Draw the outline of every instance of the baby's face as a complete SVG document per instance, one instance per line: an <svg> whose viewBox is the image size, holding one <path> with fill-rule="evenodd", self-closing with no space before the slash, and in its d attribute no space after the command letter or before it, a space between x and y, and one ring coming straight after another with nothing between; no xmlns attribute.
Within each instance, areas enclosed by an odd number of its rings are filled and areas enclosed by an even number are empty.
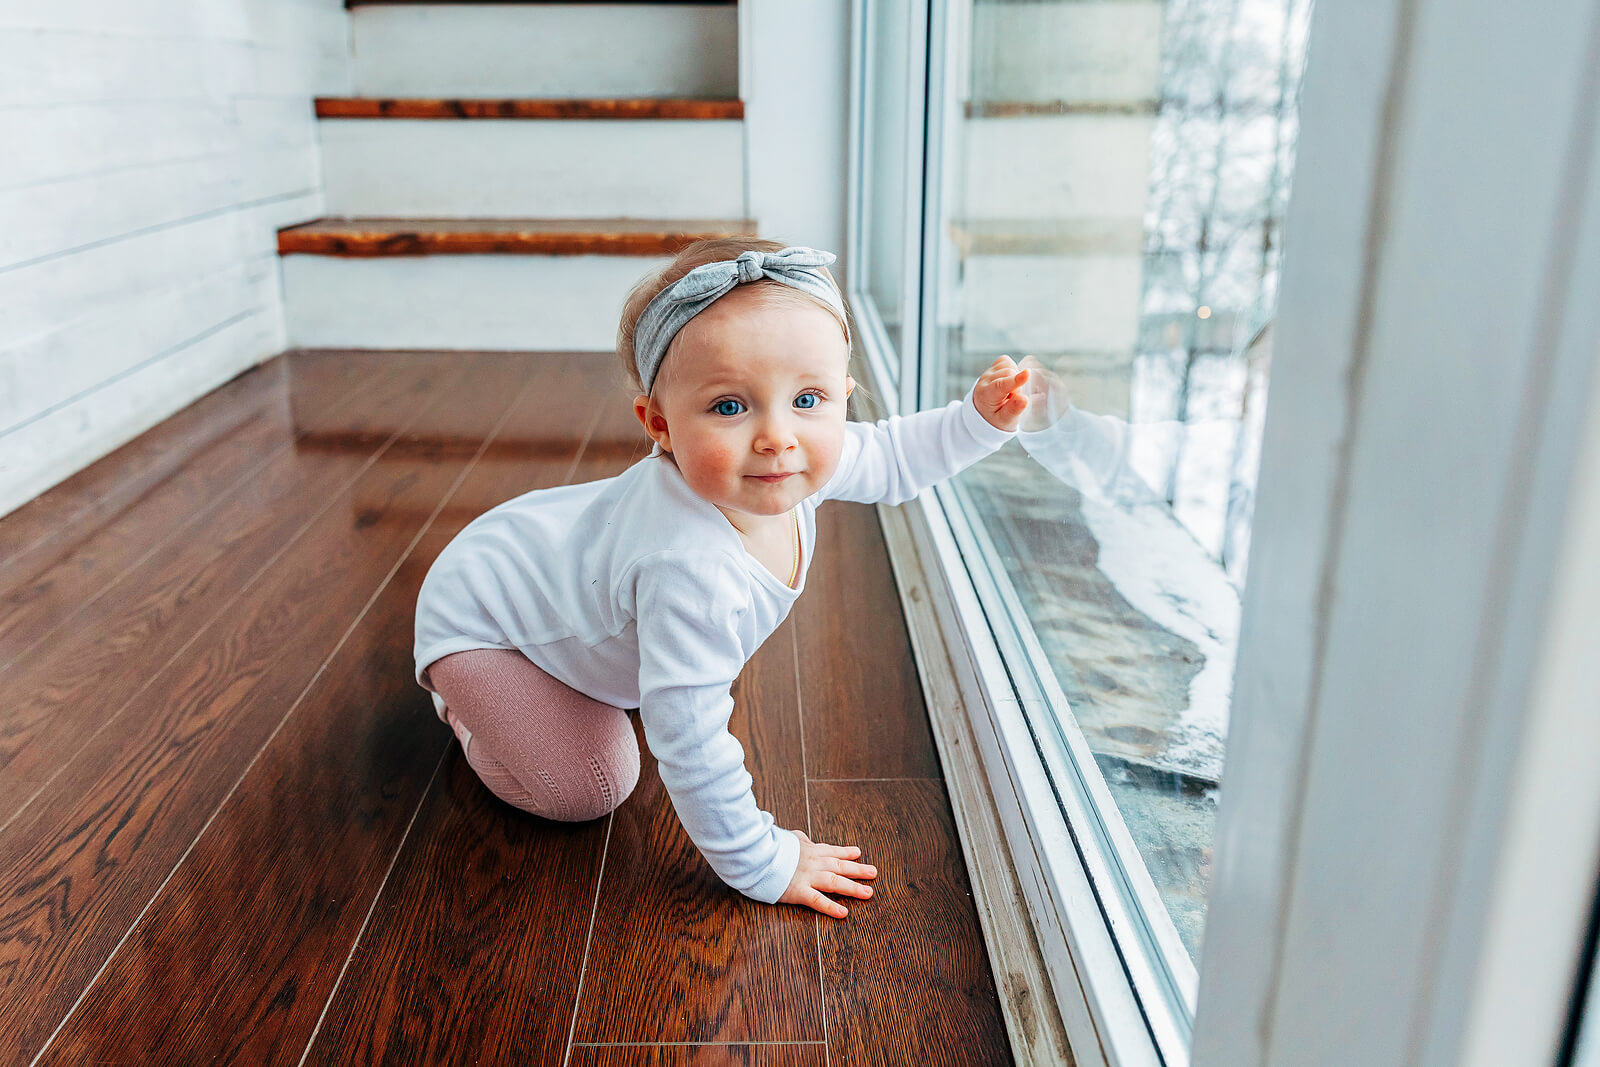
<svg viewBox="0 0 1600 1067"><path fill-rule="evenodd" d="M689 487L718 507L741 529L744 516L779 516L821 488L837 470L846 420L846 396L854 384L847 374L848 350L839 322L821 307L789 301L766 303L737 288L690 321L680 332L666 375L657 383L652 404L636 403L636 411L653 438L672 456Z"/></svg>

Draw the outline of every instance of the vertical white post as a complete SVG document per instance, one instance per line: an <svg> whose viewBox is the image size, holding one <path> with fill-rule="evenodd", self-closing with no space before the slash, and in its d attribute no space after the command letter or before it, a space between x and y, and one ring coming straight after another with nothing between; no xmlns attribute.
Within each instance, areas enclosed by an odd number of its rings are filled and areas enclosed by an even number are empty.
<svg viewBox="0 0 1600 1067"><path fill-rule="evenodd" d="M812 0L804 5L773 0L739 0L740 93L745 105L746 192L749 216L756 221L763 236L834 251L839 257L838 269L845 270L846 208L849 121L851 0Z"/></svg>
<svg viewBox="0 0 1600 1067"><path fill-rule="evenodd" d="M1550 1064L1560 1043L1600 857L1600 662L1600 370L1600 11L1580 0L1528 5L1394 0L1358 7L1320 4L1313 28L1269 415L1194 1046L1196 1067Z"/></svg>

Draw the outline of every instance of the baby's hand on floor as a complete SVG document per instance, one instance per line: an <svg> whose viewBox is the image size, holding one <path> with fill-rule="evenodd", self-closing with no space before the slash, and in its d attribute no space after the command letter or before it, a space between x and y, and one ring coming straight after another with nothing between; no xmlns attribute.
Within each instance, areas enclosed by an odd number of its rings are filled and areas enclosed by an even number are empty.
<svg viewBox="0 0 1600 1067"><path fill-rule="evenodd" d="M845 907L822 894L839 893L866 899L872 895L872 888L851 880L855 878L871 879L877 875L875 867L856 862L862 851L856 846L844 847L812 842L802 831L793 831L800 843L799 863L788 887L778 902L805 905L834 918L844 918L848 913Z"/></svg>
<svg viewBox="0 0 1600 1067"><path fill-rule="evenodd" d="M1029 369L1020 369L1009 356L1002 355L980 376L975 385L973 399L978 412L992 425L1003 430L1017 430L1030 399L1022 389L1032 376Z"/></svg>

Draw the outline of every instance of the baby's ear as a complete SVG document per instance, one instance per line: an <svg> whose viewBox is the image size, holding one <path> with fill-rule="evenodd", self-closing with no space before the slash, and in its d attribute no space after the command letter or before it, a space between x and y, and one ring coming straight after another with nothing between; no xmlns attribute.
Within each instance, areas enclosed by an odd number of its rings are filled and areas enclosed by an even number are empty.
<svg viewBox="0 0 1600 1067"><path fill-rule="evenodd" d="M848 375L846 377L846 399L850 396L854 389L856 384L853 378Z"/></svg>
<svg viewBox="0 0 1600 1067"><path fill-rule="evenodd" d="M634 412L648 436L666 452L671 452L668 428L665 418L649 397L641 394L634 398Z"/></svg>

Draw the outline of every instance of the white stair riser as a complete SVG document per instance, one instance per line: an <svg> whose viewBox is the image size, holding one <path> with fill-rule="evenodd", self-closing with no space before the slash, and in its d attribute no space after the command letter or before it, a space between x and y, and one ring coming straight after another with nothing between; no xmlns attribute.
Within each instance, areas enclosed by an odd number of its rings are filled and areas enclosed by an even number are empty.
<svg viewBox="0 0 1600 1067"><path fill-rule="evenodd" d="M289 342L293 346L421 349L613 351L622 305L628 291L644 276L669 261L664 257L488 255L348 258L290 254L282 259L285 309Z"/></svg>
<svg viewBox="0 0 1600 1067"><path fill-rule="evenodd" d="M319 125L328 213L338 215L437 217L616 217L728 219L744 217L743 123L735 120L470 120L324 119Z"/></svg>
<svg viewBox="0 0 1600 1067"><path fill-rule="evenodd" d="M1155 117L1144 115L1069 114L968 119L960 130L966 142L957 148L965 162L966 200L960 214L970 218L1143 218L1150 179L1150 140Z"/></svg>
<svg viewBox="0 0 1600 1067"><path fill-rule="evenodd" d="M361 6L352 11L353 79L357 96L488 97L738 96L737 9L734 5L448 5Z"/></svg>
<svg viewBox="0 0 1600 1067"><path fill-rule="evenodd" d="M986 101L1061 101L1090 104L1128 104L1153 102L1158 96L1164 4L1147 0L1127 0L1115 3L982 3L973 7L971 44L974 99Z"/></svg>
<svg viewBox="0 0 1600 1067"><path fill-rule="evenodd" d="M1075 351L1106 352L1131 351L1136 341L1141 290L1141 257L1136 253L1121 255L979 255L966 258L961 286L965 345L969 350L1002 351L1014 353Z"/></svg>

